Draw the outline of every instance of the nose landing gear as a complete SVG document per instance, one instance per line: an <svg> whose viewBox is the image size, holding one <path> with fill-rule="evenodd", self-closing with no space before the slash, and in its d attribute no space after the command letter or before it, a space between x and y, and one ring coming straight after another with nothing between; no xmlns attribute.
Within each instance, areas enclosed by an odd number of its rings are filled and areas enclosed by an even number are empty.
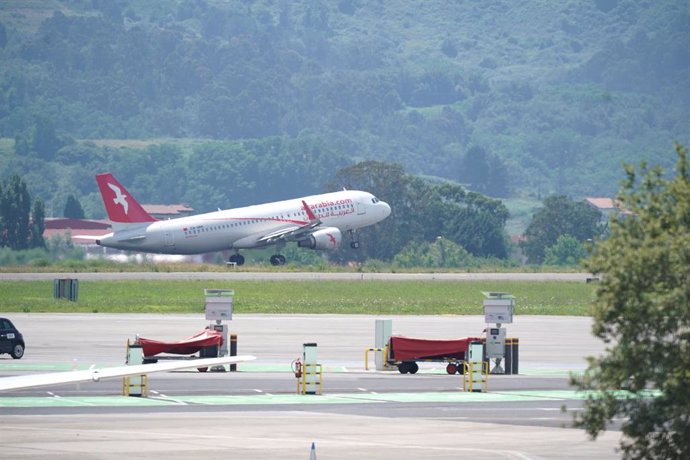
<svg viewBox="0 0 690 460"><path fill-rule="evenodd" d="M351 239L350 247L355 250L360 248L360 243L357 239L357 237L356 233L354 229L352 229L348 231Z"/></svg>

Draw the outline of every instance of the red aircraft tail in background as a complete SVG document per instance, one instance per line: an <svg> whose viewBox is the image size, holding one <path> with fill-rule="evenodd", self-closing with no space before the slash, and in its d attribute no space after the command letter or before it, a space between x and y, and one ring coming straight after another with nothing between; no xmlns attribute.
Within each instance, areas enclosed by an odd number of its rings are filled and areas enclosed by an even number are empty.
<svg viewBox="0 0 690 460"><path fill-rule="evenodd" d="M96 174L96 179L105 205L109 220L115 223L138 223L153 222L157 220L149 215L128 191L110 173Z"/></svg>

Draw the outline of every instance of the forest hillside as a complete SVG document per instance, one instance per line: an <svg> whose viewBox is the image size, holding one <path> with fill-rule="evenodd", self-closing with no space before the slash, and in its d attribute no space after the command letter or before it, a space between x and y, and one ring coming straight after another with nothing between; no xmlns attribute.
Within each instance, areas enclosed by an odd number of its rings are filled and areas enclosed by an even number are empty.
<svg viewBox="0 0 690 460"><path fill-rule="evenodd" d="M385 0L167 0L144 2L129 0L4 0L0 10L0 178L18 172L55 215L69 193L83 200L88 215L100 214L93 174L109 168L148 202L184 202L200 210L322 191L338 169L366 159L401 164L409 174L465 184L470 190L501 198L540 200L553 193L576 197L614 195L622 175L621 163L645 161L673 166L673 142L690 143L690 5L686 0L563 0L407 1Z"/></svg>

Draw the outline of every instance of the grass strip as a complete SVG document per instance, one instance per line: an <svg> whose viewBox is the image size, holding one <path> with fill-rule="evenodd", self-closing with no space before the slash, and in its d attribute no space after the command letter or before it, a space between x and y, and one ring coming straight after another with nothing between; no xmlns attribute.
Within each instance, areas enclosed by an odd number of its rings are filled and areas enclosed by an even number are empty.
<svg viewBox="0 0 690 460"><path fill-rule="evenodd" d="M517 296L516 315L588 315L595 288L591 285L577 282L477 281L394 281L372 280L344 281L234 281L230 282L203 280L175 281L128 281L80 281L78 301L74 302L53 299L53 281L0 281L0 312L28 312L159 313L204 313L204 288L235 289L234 308L235 313L306 314L407 314L430 315L447 314L470 315L483 314L482 291L507 292Z"/></svg>

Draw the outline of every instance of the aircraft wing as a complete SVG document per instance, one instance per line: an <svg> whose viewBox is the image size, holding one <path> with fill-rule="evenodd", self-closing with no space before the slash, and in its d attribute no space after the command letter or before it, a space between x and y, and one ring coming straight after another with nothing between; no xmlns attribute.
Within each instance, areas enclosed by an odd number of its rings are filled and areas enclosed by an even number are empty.
<svg viewBox="0 0 690 460"><path fill-rule="evenodd" d="M301 226L295 226L286 228L263 236L258 239L257 244L266 245L274 243L280 240L287 241L291 241L298 240L311 233L316 226L320 225L320 221L318 224L309 224Z"/></svg>
<svg viewBox="0 0 690 460"><path fill-rule="evenodd" d="M256 243L260 245L265 245L272 244L280 240L287 241L293 241L301 239L308 234L312 233L313 229L321 225L321 220L316 217L305 201L302 201L303 207L308 217L309 221L303 225L289 227L267 234L257 239Z"/></svg>
<svg viewBox="0 0 690 460"><path fill-rule="evenodd" d="M254 360L255 356L247 355L241 356L231 356L215 358L207 358L191 360L175 360L159 363L112 367L108 368L27 375L16 376L0 378L0 391L47 386L60 384L92 381L97 383L100 379L105 379L184 369L210 367Z"/></svg>

